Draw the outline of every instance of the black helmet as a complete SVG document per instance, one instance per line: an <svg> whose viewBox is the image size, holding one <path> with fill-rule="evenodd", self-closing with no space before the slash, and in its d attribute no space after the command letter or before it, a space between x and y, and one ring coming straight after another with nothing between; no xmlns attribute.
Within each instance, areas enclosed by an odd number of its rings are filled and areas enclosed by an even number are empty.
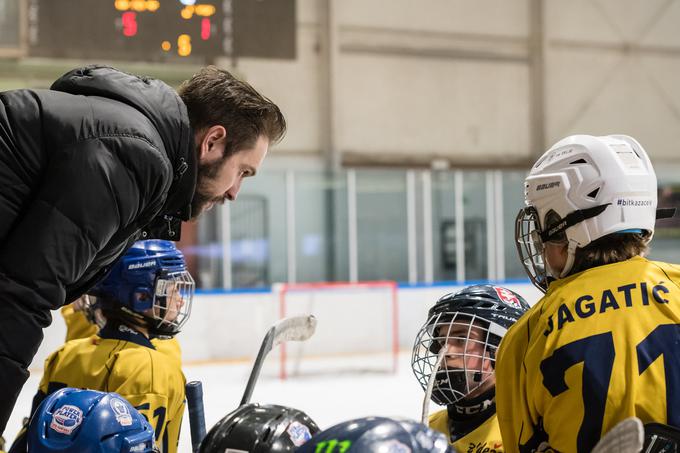
<svg viewBox="0 0 680 453"><path fill-rule="evenodd" d="M408 420L399 420L382 417L366 417L352 420L337 424L317 434L309 441L297 449L295 453L312 453L330 451L349 453L397 452L426 453L449 453L453 451L449 446L445 435L433 430L422 424ZM337 448L331 448L332 443Z"/></svg>
<svg viewBox="0 0 680 453"><path fill-rule="evenodd" d="M315 422L305 413L293 408L276 405L247 404L238 408L227 415L211 429L201 443L200 448L200 453L222 453L227 449L241 450L251 453L282 452L292 452L299 446L311 438L319 429Z"/></svg>
<svg viewBox="0 0 680 453"><path fill-rule="evenodd" d="M417 379L425 390L436 363L441 348L448 344L454 352L447 353L447 357L437 370L437 376L431 398L436 404L445 405L452 404L467 397L494 373L496 350L507 329L519 319L530 307L521 296L506 288L490 285L476 285L441 297L429 311L427 320L417 335L412 356L412 368Z"/></svg>

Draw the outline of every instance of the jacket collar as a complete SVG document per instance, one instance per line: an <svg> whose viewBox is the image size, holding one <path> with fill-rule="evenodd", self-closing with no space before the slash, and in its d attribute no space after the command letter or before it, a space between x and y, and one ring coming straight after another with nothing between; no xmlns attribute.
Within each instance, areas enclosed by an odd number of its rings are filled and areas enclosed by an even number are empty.
<svg viewBox="0 0 680 453"><path fill-rule="evenodd" d="M193 134L189 128L189 141L183 148L181 155L174 158L169 156L173 165L173 181L169 191L168 196L161 212L165 215L185 221L191 219L191 203L197 183L198 164L194 146Z"/></svg>

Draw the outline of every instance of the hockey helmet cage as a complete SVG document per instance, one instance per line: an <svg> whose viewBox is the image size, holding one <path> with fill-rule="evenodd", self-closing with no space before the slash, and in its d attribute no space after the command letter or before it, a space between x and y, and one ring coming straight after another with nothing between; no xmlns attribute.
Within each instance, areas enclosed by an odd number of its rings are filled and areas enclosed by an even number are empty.
<svg viewBox="0 0 680 453"><path fill-rule="evenodd" d="M494 373L496 352L502 338L510 327L530 308L528 304L520 295L509 289L493 285L475 285L441 297L429 311L427 319L417 334L413 349L411 363L414 374L423 389L427 389L429 380L433 372L437 374L431 398L438 405L449 405L470 397ZM445 360L440 364L437 363L441 347L448 347Z"/></svg>
<svg viewBox="0 0 680 453"><path fill-rule="evenodd" d="M116 263L108 275L88 292L96 297L107 319L119 317L132 324L147 326L150 335L158 337L171 337L177 334L188 319L190 314L195 286L194 281L187 269L182 251L178 250L173 242L162 240L137 241Z"/></svg>

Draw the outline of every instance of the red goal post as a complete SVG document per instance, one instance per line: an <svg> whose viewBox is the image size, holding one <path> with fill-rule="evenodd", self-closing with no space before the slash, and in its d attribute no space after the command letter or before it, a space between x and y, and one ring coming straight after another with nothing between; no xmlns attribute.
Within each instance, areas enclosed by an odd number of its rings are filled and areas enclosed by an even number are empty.
<svg viewBox="0 0 680 453"><path fill-rule="evenodd" d="M318 318L317 332L306 343L281 343L279 354L279 379L287 379L291 373L289 367L293 361L299 372L301 360L308 358L327 361L323 368L327 373L333 371L328 361L343 362L342 371L355 372L396 372L398 367L399 341L399 322L398 287L395 281L365 281L361 282L319 282L275 285L274 289L278 294L279 318L302 314L313 314Z"/></svg>

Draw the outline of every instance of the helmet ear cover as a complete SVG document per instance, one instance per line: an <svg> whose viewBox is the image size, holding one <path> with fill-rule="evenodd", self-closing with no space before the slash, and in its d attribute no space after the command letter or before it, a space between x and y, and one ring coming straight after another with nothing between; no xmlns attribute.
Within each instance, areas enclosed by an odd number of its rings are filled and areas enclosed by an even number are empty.
<svg viewBox="0 0 680 453"><path fill-rule="evenodd" d="M138 312L143 312L152 308L153 302L153 295L149 288L140 286L140 287L135 288L132 297L132 307L133 311Z"/></svg>

